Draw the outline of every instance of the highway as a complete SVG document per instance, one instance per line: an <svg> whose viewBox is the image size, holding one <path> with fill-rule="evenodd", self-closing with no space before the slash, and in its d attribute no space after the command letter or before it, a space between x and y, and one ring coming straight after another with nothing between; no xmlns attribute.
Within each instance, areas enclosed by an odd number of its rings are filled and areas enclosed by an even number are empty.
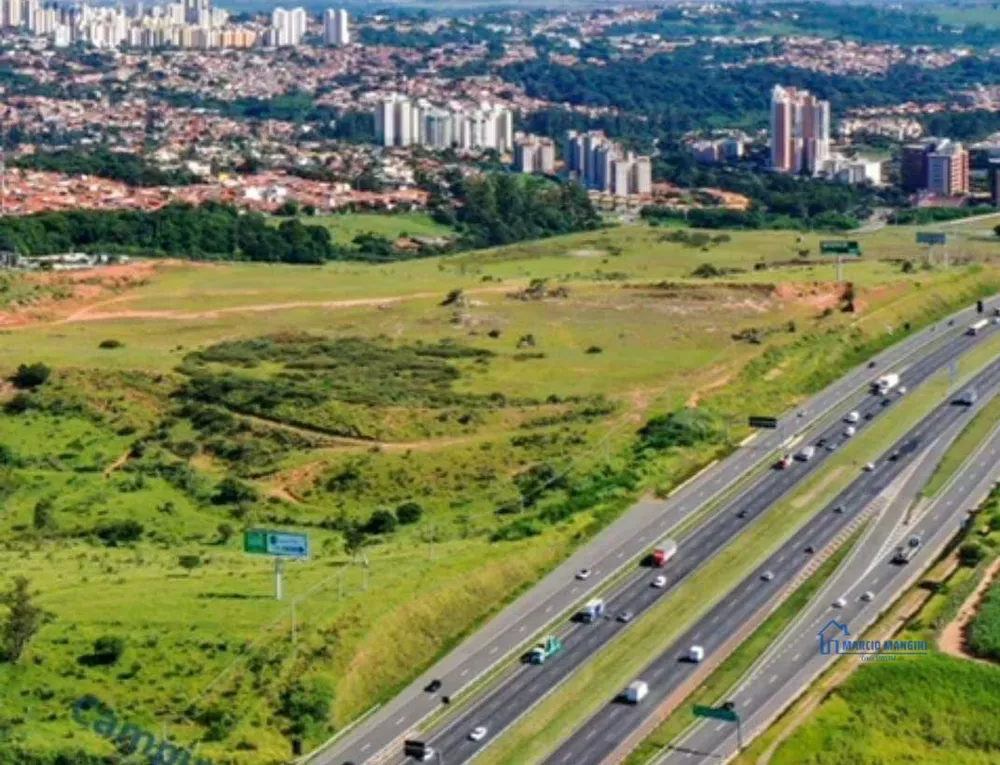
<svg viewBox="0 0 1000 765"><path fill-rule="evenodd" d="M816 435L813 443L820 444L813 459L807 462L795 461L788 469L768 471L761 479L690 533L678 539L678 552L662 572L667 578L667 588L659 589L649 586L655 572L641 567L628 576L606 600L610 617L595 624L570 624L555 631L564 643L564 651L542 666L522 665L510 669L500 681L426 739L450 763L466 762L491 743L495 737L527 712L561 682L582 666L605 644L631 625L615 620L616 615L628 610L637 618L729 543L808 475L820 469L831 454L822 444L843 444L845 424L839 420ZM997 329L992 324L988 330L976 337L961 335L919 360L901 374L901 384L911 389ZM854 408L861 418L854 426L859 433L875 424L887 406L906 399L895 394L885 397L869 394L858 403L844 408L841 417ZM851 509L840 517L850 518L862 503L860 496L849 493L840 500ZM489 734L480 741L472 741L467 734L479 725L487 727ZM656 541L656 537L648 539L647 548ZM404 762L400 754L395 761Z"/></svg>
<svg viewBox="0 0 1000 765"><path fill-rule="evenodd" d="M624 743L632 738L651 714L668 699L677 700L704 672L702 665L683 660L692 645L703 646L707 663L724 648L732 650L734 637L775 599L784 588L798 579L810 564L811 556L804 551L812 545L817 551L844 537L856 515L880 495L951 426L970 417L969 408L946 401L937 408L887 451L887 455L898 453L897 459L881 458L872 472L862 472L852 484L719 602L666 651L640 673L639 678L650 684L649 696L639 705L631 706L612 699L546 760L546 765L596 765L605 761L616 762ZM963 389L974 386L979 392L992 391L1000 384L1000 363L999 359L991 364ZM773 580L763 581L763 572L772 572ZM842 513L834 512L839 505L845 509ZM918 524L917 531L931 530ZM801 659L810 651L803 647ZM808 646L815 653L814 642Z"/></svg>
<svg viewBox="0 0 1000 765"><path fill-rule="evenodd" d="M760 433L750 446L741 448L682 487L666 501L641 501L486 625L369 718L308 760L316 765L338 765L382 760L398 752L394 747L440 706L443 694L456 697L504 660L521 651L526 640L606 583L615 574L636 559L656 541L757 468L765 457L776 452L787 435L811 427L852 396L860 396L875 377L925 354L915 366L934 356L941 367L952 356L951 349L968 347L979 338L964 338L962 329L977 316L973 307L956 313L949 322L940 322L877 355L871 364L862 365L780 419L780 430ZM574 580L573 573L584 566L592 569L592 577L584 583ZM425 693L423 687L433 679L441 680L442 688L438 694Z"/></svg>
<svg viewBox="0 0 1000 765"><path fill-rule="evenodd" d="M1000 476L997 457L1000 453L1000 432L999 428L958 472L947 487L909 525L901 525L884 545L880 545L876 556L853 553L820 594L786 633L774 643L747 676L729 696L744 719L743 731L744 745L762 731L810 685L838 656L818 653L818 633L833 618L849 627L852 639L857 639L897 598L920 577L966 520L968 511L979 503ZM668 752L656 761L658 765L671 765L727 761L736 751L736 737L732 727L710 722L697 725ZM913 534L920 535L924 541L917 555L907 566L891 563L893 550ZM846 606L840 610L830 605L838 597L845 598ZM860 598L867 591L875 597L868 603ZM871 542L877 546L882 539L874 537Z"/></svg>

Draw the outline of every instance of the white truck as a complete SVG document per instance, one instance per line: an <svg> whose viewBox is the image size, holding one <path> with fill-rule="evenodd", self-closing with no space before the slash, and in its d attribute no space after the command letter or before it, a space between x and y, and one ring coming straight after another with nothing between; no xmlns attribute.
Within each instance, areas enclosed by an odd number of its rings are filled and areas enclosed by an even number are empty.
<svg viewBox="0 0 1000 765"><path fill-rule="evenodd" d="M976 335L990 323L987 319L982 319L970 325L967 330L965 334L972 335Z"/></svg>
<svg viewBox="0 0 1000 765"><path fill-rule="evenodd" d="M898 386L900 381L899 373L889 373L878 378L873 384L873 390L879 394L884 395Z"/></svg>
<svg viewBox="0 0 1000 765"><path fill-rule="evenodd" d="M590 601L581 608L577 615L579 621L585 623L591 623L602 617L605 612L605 604L602 599L598 598Z"/></svg>
<svg viewBox="0 0 1000 765"><path fill-rule="evenodd" d="M633 704L637 704L648 695L648 684L641 680L636 680L629 684L629 686L622 692L621 697L626 703Z"/></svg>
<svg viewBox="0 0 1000 765"><path fill-rule="evenodd" d="M815 454L815 447L811 446L807 446L802 449L796 454L796 459L803 462L807 462L812 459Z"/></svg>

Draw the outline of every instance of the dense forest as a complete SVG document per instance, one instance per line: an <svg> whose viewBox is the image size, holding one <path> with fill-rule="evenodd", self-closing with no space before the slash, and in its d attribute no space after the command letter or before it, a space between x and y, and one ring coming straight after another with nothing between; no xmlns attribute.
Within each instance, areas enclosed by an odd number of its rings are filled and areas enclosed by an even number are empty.
<svg viewBox="0 0 1000 765"><path fill-rule="evenodd" d="M71 150L61 150L50 152L39 152L17 158L11 163L17 167L28 169L66 173L72 175L93 175L120 181L132 186L172 186L185 185L201 182L199 177L185 170L162 170L134 153L113 152L105 148L99 148L91 151Z"/></svg>
<svg viewBox="0 0 1000 765"><path fill-rule="evenodd" d="M361 233L351 243L334 242L329 229L293 218L274 226L267 216L208 201L200 207L176 203L155 211L99 211L79 210L0 218L0 249L13 250L29 256L74 251L95 251L207 259L316 264L331 260L389 261L436 254L444 250L491 246L599 227L599 218L582 188L575 184L561 184L547 179L501 174L459 180L449 189L452 199L437 198L434 216L457 229L458 237L449 247L401 250L383 236Z"/></svg>

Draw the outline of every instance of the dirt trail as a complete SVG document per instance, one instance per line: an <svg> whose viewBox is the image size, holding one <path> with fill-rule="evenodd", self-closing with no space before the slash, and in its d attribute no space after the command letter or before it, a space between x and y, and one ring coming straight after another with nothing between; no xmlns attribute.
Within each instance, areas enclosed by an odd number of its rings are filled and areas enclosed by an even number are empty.
<svg viewBox="0 0 1000 765"><path fill-rule="evenodd" d="M1000 573L1000 558L990 566L972 594L967 598L960 608L954 620L948 624L942 632L938 640L939 649L952 656L985 663L989 663L972 655L967 651L965 635L966 629L969 623L977 613L982 599L988 588Z"/></svg>
<svg viewBox="0 0 1000 765"><path fill-rule="evenodd" d="M104 476L106 479L110 477L112 473L124 466L127 462L131 455L131 448L126 451L107 467L104 472Z"/></svg>

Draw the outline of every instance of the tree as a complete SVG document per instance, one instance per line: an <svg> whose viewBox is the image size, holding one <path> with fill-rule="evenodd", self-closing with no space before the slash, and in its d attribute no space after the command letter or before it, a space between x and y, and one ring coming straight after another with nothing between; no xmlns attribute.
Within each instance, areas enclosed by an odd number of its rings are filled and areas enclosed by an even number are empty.
<svg viewBox="0 0 1000 765"><path fill-rule="evenodd" d="M255 488L251 485L232 476L227 476L217 485L213 500L214 504L242 504L255 502L258 498L258 494Z"/></svg>
<svg viewBox="0 0 1000 765"><path fill-rule="evenodd" d="M235 533L235 531L231 525L224 523L217 526L217 531L219 536L220 544L225 545L232 538Z"/></svg>
<svg viewBox="0 0 1000 765"><path fill-rule="evenodd" d="M363 526L356 521L349 521L346 525L343 531L344 541L344 552L353 559L364 545L366 542L366 532Z"/></svg>
<svg viewBox="0 0 1000 765"><path fill-rule="evenodd" d="M117 663L125 651L126 646L126 642L124 638L117 636L103 636L95 640L92 655L92 662L98 664L109 665Z"/></svg>
<svg viewBox="0 0 1000 765"><path fill-rule="evenodd" d="M33 389L43 384L49 379L51 372L50 368L42 363L35 363L30 365L21 364L14 375L11 379L12 384L17 388L22 389Z"/></svg>
<svg viewBox="0 0 1000 765"><path fill-rule="evenodd" d="M291 722L291 732L300 735L305 733L311 728L323 725L327 720L334 697L333 690L325 680L314 679L310 681L297 680L280 694L279 709L280 714Z"/></svg>
<svg viewBox="0 0 1000 765"><path fill-rule="evenodd" d="M193 554L185 554L178 557L178 564L187 571L189 576L192 570L201 566L202 562L200 556Z"/></svg>
<svg viewBox="0 0 1000 765"><path fill-rule="evenodd" d="M393 532L396 528L397 520L395 515L388 511L383 509L379 509L373 512L365 526L365 531L370 534L384 534Z"/></svg>
<svg viewBox="0 0 1000 765"><path fill-rule="evenodd" d="M35 503L33 514L33 525L36 530L44 530L52 527L53 523L53 503L48 499L42 499Z"/></svg>
<svg viewBox="0 0 1000 765"><path fill-rule="evenodd" d="M409 525L418 522L422 516L424 511L420 504L410 501L398 506L396 510L396 518L400 525Z"/></svg>
<svg viewBox="0 0 1000 765"><path fill-rule="evenodd" d="M7 606L9 610L7 617L0 625L0 650L5 661L17 663L31 639L41 627L45 613L33 603L29 590L29 580L25 577L19 576L14 579L12 588L0 597L0 602Z"/></svg>
<svg viewBox="0 0 1000 765"><path fill-rule="evenodd" d="M963 565L973 567L979 564L986 556L986 551L983 545L975 541L963 543L959 549L959 556Z"/></svg>

